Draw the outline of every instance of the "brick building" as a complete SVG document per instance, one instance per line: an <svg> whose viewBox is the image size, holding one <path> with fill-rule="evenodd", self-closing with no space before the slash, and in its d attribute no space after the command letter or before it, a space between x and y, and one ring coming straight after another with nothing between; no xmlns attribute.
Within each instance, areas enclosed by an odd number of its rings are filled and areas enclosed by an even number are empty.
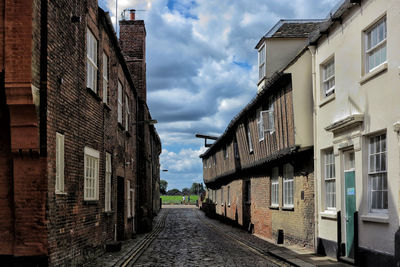
<svg viewBox="0 0 400 267"><path fill-rule="evenodd" d="M204 181L208 188L208 198L214 207L216 214L242 226L260 236L277 239L282 232L285 243L295 243L310 247L314 247L314 178L313 155L312 92L311 54L306 48L308 34L317 28L321 21L291 21L281 20L260 40L256 47L259 53L259 93L230 123L225 131L202 156Z"/></svg>
<svg viewBox="0 0 400 267"><path fill-rule="evenodd" d="M128 35L120 46L108 14L99 8L96 0L80 1L19 1L1 0L0 5L0 64L1 68L0 145L0 261L11 265L16 262L55 266L59 265L74 266L102 253L106 245L112 241L130 238L137 232L150 230L152 218L158 211L159 194L156 190L159 180L159 165L158 158L161 151L161 144L146 104L145 55L145 35L143 20L126 25L142 42L142 51L131 52L128 47L134 47L138 40ZM141 61L140 67L129 61Z"/></svg>

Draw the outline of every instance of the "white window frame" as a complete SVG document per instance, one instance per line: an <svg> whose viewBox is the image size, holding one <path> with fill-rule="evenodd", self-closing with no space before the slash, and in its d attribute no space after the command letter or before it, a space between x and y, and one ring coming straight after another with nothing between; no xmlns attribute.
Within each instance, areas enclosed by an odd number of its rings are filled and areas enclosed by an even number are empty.
<svg viewBox="0 0 400 267"><path fill-rule="evenodd" d="M262 80L266 75L266 48L265 43L258 51L258 62L259 76L259 80Z"/></svg>
<svg viewBox="0 0 400 267"><path fill-rule="evenodd" d="M388 213L388 190L387 167L387 144L386 133L369 137L368 148L368 205L370 213ZM382 193L382 203L378 204L382 207L380 208L372 208L372 194L377 194ZM381 182L382 189L375 189L373 184L374 184L373 178L375 178L377 184L379 184L379 180L383 180ZM374 142L379 141L379 146Z"/></svg>
<svg viewBox="0 0 400 267"><path fill-rule="evenodd" d="M322 84L324 95L324 97L327 97L335 93L335 61L333 57L327 61L322 67Z"/></svg>
<svg viewBox="0 0 400 267"><path fill-rule="evenodd" d="M236 159L239 159L240 157L239 153L239 149L237 141L234 141L234 155Z"/></svg>
<svg viewBox="0 0 400 267"><path fill-rule="evenodd" d="M221 205L223 205L224 201L223 191L223 187L221 187Z"/></svg>
<svg viewBox="0 0 400 267"><path fill-rule="evenodd" d="M369 73L383 64L387 62L387 24L386 15L380 19L365 31L364 32L364 43L365 41L364 49L365 73ZM369 61L372 56L376 56L376 53L383 53L384 51L384 60L370 67ZM376 42L370 45L370 38L374 39L374 35L376 32ZM382 29L382 40L380 37L380 30ZM383 57L382 54L379 56ZM383 28L379 28L382 26Z"/></svg>
<svg viewBox="0 0 400 267"><path fill-rule="evenodd" d="M99 200L99 163L100 155L99 151L93 149L85 146L84 151L84 200L86 201Z"/></svg>
<svg viewBox="0 0 400 267"><path fill-rule="evenodd" d="M128 94L125 94L125 130L128 131L129 131L129 127L130 113L129 98Z"/></svg>
<svg viewBox="0 0 400 267"><path fill-rule="evenodd" d="M263 141L265 137L265 133L263 119L263 112L260 107L257 112L257 122L258 136L259 142Z"/></svg>
<svg viewBox="0 0 400 267"><path fill-rule="evenodd" d="M118 124L119 122L122 126L122 117L123 105L122 101L123 92L123 88L122 84L118 79L118 106L117 110L118 114Z"/></svg>
<svg viewBox="0 0 400 267"><path fill-rule="evenodd" d="M288 163L289 164L284 164L283 169L283 206L289 208L293 208L294 206L294 169L292 165Z"/></svg>
<svg viewBox="0 0 400 267"><path fill-rule="evenodd" d="M110 153L106 153L106 162L105 167L106 165L105 176L105 212L109 212L112 211L111 205L112 193L111 183L112 169L111 155Z"/></svg>
<svg viewBox="0 0 400 267"><path fill-rule="evenodd" d="M224 159L228 159L228 147L226 144L223 148L223 155Z"/></svg>
<svg viewBox="0 0 400 267"><path fill-rule="evenodd" d="M271 191L270 198L271 196L270 202L272 207L279 207L279 169L278 167L274 167L273 169L272 167L271 180Z"/></svg>
<svg viewBox="0 0 400 267"><path fill-rule="evenodd" d="M248 125L247 130L247 137L248 143L249 153L252 153L254 150L253 146L251 133L250 129L250 125Z"/></svg>
<svg viewBox="0 0 400 267"><path fill-rule="evenodd" d="M324 189L325 197L325 210L330 211L336 211L336 178L335 163L335 159L334 152L332 148L328 149L326 149L323 153L323 161L324 181L324 185L325 191Z"/></svg>
<svg viewBox="0 0 400 267"><path fill-rule="evenodd" d="M109 60L107 55L103 50L103 101L104 103L108 103L108 62Z"/></svg>
<svg viewBox="0 0 400 267"><path fill-rule="evenodd" d="M127 218L131 218L132 216L132 209L131 204L132 204L131 187L131 181L129 180L127 180L127 187L126 191L127 197Z"/></svg>
<svg viewBox="0 0 400 267"><path fill-rule="evenodd" d="M64 158L65 160L64 153L64 135L57 132L56 135L56 173L55 188L55 192L58 193L64 193L64 171L65 167Z"/></svg>
<svg viewBox="0 0 400 267"><path fill-rule="evenodd" d="M269 132L269 134L271 134L275 132L275 124L274 109L274 105L272 97L269 101L269 109L265 111L261 111L260 113L260 117L263 121L263 126L264 132Z"/></svg>
<svg viewBox="0 0 400 267"><path fill-rule="evenodd" d="M87 28L87 40L86 38L87 44L86 43L87 53L87 58L86 62L87 70L86 68L87 76L86 74L87 82L87 87L94 91L96 94L97 92L97 72L98 68L97 63L97 53L98 55L97 39L89 28Z"/></svg>

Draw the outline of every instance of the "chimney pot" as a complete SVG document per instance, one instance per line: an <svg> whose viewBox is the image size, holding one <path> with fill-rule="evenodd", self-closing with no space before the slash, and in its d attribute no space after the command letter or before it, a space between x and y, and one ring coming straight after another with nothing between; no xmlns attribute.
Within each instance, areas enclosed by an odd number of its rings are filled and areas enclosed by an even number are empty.
<svg viewBox="0 0 400 267"><path fill-rule="evenodd" d="M135 9L131 9L130 12L130 20L135 20L135 12L136 10Z"/></svg>

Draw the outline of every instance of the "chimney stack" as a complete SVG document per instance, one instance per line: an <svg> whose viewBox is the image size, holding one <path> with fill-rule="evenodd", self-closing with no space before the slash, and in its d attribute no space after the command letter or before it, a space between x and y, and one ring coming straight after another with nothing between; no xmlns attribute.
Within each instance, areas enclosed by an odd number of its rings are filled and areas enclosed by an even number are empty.
<svg viewBox="0 0 400 267"><path fill-rule="evenodd" d="M135 20L135 12L136 10L135 9L131 9L130 12L130 20L133 21Z"/></svg>
<svg viewBox="0 0 400 267"><path fill-rule="evenodd" d="M130 11L130 20L122 20L119 22L120 28L120 38L119 40L121 49L134 83L135 88L138 93L138 95L142 100L146 102L146 57L145 50L146 32L144 22L143 20L135 20L135 8Z"/></svg>

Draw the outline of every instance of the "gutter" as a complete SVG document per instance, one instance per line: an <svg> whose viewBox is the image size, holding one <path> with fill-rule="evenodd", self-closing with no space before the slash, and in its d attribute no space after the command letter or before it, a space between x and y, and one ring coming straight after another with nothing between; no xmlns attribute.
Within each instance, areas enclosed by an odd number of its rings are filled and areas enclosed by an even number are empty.
<svg viewBox="0 0 400 267"><path fill-rule="evenodd" d="M311 53L312 59L312 77L313 99L313 143L315 148L318 140L317 137L317 132L316 128L317 124L316 115L317 108L316 93L316 61L315 57L316 51L316 46L308 46ZM314 211L315 209L314 216L314 234L315 232L314 241L314 249L316 253L318 241L318 221L319 217L318 216L319 212L318 201L318 182L316 169L317 163L317 152L314 148Z"/></svg>

